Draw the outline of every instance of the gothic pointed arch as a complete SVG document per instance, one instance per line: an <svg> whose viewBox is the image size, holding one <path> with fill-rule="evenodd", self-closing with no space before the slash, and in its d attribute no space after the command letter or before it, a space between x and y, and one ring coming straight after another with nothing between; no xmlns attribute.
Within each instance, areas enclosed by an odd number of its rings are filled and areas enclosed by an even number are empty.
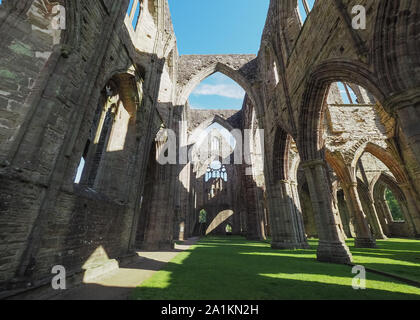
<svg viewBox="0 0 420 320"><path fill-rule="evenodd" d="M375 76L366 65L360 62L356 61L330 60L319 65L313 70L307 81L300 107L300 111L299 122L301 130L298 139L298 144L301 151L302 160L307 160L323 158L322 141L321 128L325 110L325 102L330 84L337 81L341 81L355 83L361 85L374 95L380 102L384 100L385 95L380 88L376 86L377 80Z"/></svg>
<svg viewBox="0 0 420 320"><path fill-rule="evenodd" d="M367 142L362 144L355 153L355 156L353 160L351 165L354 170L357 166L357 163L362 155L366 152L371 154L381 161L387 166L394 176L397 182L401 184L408 183L408 178L402 167L400 165L390 153L382 147L371 142Z"/></svg>
<svg viewBox="0 0 420 320"><path fill-rule="evenodd" d="M178 77L177 81L179 86L177 102L177 105L185 105L190 95L199 83L216 72L220 72L238 83L246 92L258 110L261 106L260 100L253 88L253 84L256 80L258 65L255 55L209 55L205 56L197 55L188 55L179 57L178 72Z"/></svg>

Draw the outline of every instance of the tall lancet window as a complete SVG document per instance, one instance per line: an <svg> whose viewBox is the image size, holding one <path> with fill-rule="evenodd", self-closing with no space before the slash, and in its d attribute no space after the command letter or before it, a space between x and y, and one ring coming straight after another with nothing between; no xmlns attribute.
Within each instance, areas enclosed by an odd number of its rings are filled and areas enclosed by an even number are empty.
<svg viewBox="0 0 420 320"><path fill-rule="evenodd" d="M219 153L220 149L220 142L218 138L217 137L213 137L211 143L211 149L212 153L217 155Z"/></svg>

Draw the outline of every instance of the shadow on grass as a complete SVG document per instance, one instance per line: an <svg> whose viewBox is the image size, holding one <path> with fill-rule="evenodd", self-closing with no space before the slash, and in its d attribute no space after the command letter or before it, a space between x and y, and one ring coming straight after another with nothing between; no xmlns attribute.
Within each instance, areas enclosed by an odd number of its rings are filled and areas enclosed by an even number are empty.
<svg viewBox="0 0 420 320"><path fill-rule="evenodd" d="M353 255L354 263L363 265L366 267L385 272L395 275L420 282L420 241L408 239L391 239L387 240L378 240L377 243L378 248L368 249L354 248L354 240L348 240L347 243Z"/></svg>
<svg viewBox="0 0 420 320"><path fill-rule="evenodd" d="M160 271L133 292L132 298L148 300L246 300L309 299L420 299L420 289L403 284L385 277L373 274L367 273L367 290L353 290L352 285L353 275L349 266L316 262L316 241L311 243L313 249L274 251L266 242L252 242L239 238L211 238L204 239L189 251L180 254Z"/></svg>

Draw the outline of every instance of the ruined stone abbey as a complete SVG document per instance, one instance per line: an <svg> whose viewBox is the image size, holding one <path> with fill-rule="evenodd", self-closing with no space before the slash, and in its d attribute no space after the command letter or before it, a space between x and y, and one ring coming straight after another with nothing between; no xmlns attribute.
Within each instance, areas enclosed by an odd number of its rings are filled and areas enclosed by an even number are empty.
<svg viewBox="0 0 420 320"><path fill-rule="evenodd" d="M68 278L75 283L110 270L131 257L138 250L172 249L174 243L194 236L235 234L254 240L270 240L273 250L308 247L307 238L319 238L318 261L347 264L353 259L344 239L354 238L358 247L373 248L376 240L397 237L417 238L420 234L420 2L416 0L318 0L304 22L299 15L298 0L271 0L258 55L179 55L167 0L2 0L0 8L0 298L48 285L52 279L51 269L57 265L65 266ZM189 107L189 96L200 82L218 71L237 82L246 92L242 110L200 110ZM354 29L352 8L357 5L366 8L366 29ZM386 198L389 193L396 199L402 215L399 219L392 213ZM230 142L224 130L235 135L235 145ZM162 161L175 152L176 163ZM134 10L138 5L141 12L136 20Z"/></svg>

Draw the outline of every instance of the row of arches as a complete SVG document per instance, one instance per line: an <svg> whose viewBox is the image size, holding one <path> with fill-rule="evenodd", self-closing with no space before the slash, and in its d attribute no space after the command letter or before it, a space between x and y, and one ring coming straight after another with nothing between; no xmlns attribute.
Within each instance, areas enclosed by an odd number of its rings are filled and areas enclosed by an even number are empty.
<svg viewBox="0 0 420 320"><path fill-rule="evenodd" d="M265 163L266 189L272 224L273 247L304 247L306 242L302 219L299 193L296 189L297 179L292 179L298 173L290 173L289 166L300 167L305 177L310 203L305 202L304 207L311 207L320 241L318 256L320 260L347 263L351 261L351 255L344 242L346 236L333 187L331 172L337 177L340 188L341 208L350 212L356 228L357 246L375 246L374 235L381 237L387 225L384 221L394 222L384 210L385 189L381 188L380 196L376 197L379 209L374 202L375 183L366 184L359 176L364 175L360 160L366 154L372 154L384 164L401 192L405 193L406 205L410 207L410 218L405 220L408 229L415 230L419 212L416 187L413 183L413 171L404 166L404 159L417 157L416 150L403 154L396 145L400 137L395 137L395 123L390 118L400 121L403 113L391 114L389 99L397 90L391 90L389 85L380 85L384 79L378 75L383 68L379 67L381 57L375 56L368 59L359 34L353 34L351 40L357 54L350 53L344 45L336 51L348 54L347 60L334 57L315 62L306 60L305 73L300 88L289 88L285 73L293 64L292 60L302 54L296 50L305 46L297 44L308 38L301 34L310 31L293 24L287 15L302 6L307 17L315 1L288 1L274 5L285 15L279 21L288 24L284 26L273 24L280 29L278 38L271 37L268 31L264 36L260 58L261 86L260 99L252 99L262 120L260 126L272 131L265 138L273 149L268 155L271 160ZM330 113L329 109L334 103L328 100L331 87L344 91L344 96L333 107L369 109L381 132L380 143L369 141L370 132L363 132L367 140L355 138L356 144L348 144L348 153L330 152L327 147L328 129L324 126ZM343 24L348 24L349 16L336 2L333 7L343 18ZM293 160L288 159L292 144L296 150ZM373 32L375 44L381 39L380 32ZM389 6L383 2L379 6L379 10L390 10ZM415 134L413 129L407 136L410 141ZM414 236L418 231L408 231L405 235ZM341 130L329 130L334 134L339 135ZM363 125L356 122L354 126L363 129ZM404 116L408 128L408 111ZM274 121L268 120L273 115ZM294 93L293 98L288 90ZM293 80L299 84L299 79ZM282 128L277 130L276 125Z"/></svg>
<svg viewBox="0 0 420 320"><path fill-rule="evenodd" d="M332 211L331 218L336 234L326 241L342 242L347 237L356 237L356 246L365 247L375 247L375 239L384 239L388 236L396 236L413 237L419 234L417 221L419 214L418 205L413 205L417 193L409 190L411 183L406 170L399 161L401 156L395 150L389 142L389 133L381 121L386 118L378 100L368 91L339 77L339 83L325 82L323 92L317 87L319 107L315 117L313 112L304 115L300 120L310 119L315 130L311 132L305 124L298 133L305 137L293 146L305 151L297 151L300 160L305 159L299 167L300 175L294 174L304 181L300 183L299 196L291 200L297 203L301 202L305 228L309 231L304 235L315 234L321 238L320 234L325 224L331 223L321 219L317 214L324 214L328 210ZM365 136L368 140L361 139L356 136L351 137L356 143L344 153L330 150L328 143L331 134L326 127L329 106L340 108L352 107L356 113L364 107L372 109L378 124L380 145L369 141L371 132L366 131ZM272 176L279 181L286 180L290 184L290 142L295 140L284 130L278 127L274 140ZM367 178L362 165L362 159L368 154L379 160L386 169L386 173L378 169L371 181L363 181L361 177ZM332 203L330 208L320 208L313 198L320 199L319 192L325 192L327 196L322 201ZM330 95L333 88L343 95L340 102L331 103ZM344 260L351 255L344 246L339 245ZM290 236L285 236L281 227L281 243L290 243ZM318 258L328 261L327 254L318 252ZM317 97L311 94L305 98L312 103ZM323 191L321 185L329 186ZM334 175L339 179L333 183ZM334 135L344 134L338 131ZM340 140L335 137L335 144ZM392 202L393 213L390 208Z"/></svg>
<svg viewBox="0 0 420 320"><path fill-rule="evenodd" d="M273 177L269 176L267 182L271 189L275 187L283 196L280 203L276 196L271 195L270 199L274 208L285 205L290 201L286 210L293 219L284 219L292 224L280 223L282 228L289 231L291 239L288 245L293 246L305 246L305 240L299 213L301 209L299 204L295 203L298 193L294 184L298 179L292 179L298 174L288 170L289 166L294 165L297 169L299 161L295 158L292 162L288 156L291 145L298 149L297 153L303 164L305 175L309 176L308 188L313 198L317 191L316 184L327 184L323 188L325 192L323 201L324 207L312 208L319 214L335 210L328 205L331 200L328 173L328 168L325 159L342 181L350 184L355 182L358 158L369 149L371 153L381 154L384 162L388 165L398 183L405 184L409 182L406 173L400 167L397 161L380 147L369 143L353 152L360 155L354 159L348 167L342 163L340 158L335 158L325 151L323 120L327 113L325 99L331 86L335 81L339 81L347 94L347 104L354 104L359 99L351 86L355 83L363 85L377 98L379 103L383 102L386 94L375 85L376 78L370 70L362 63L337 60L332 60L316 67L309 77L302 98L302 103L299 107L300 112L295 124L285 130L277 131L274 140L281 145L273 151L275 162L265 167L270 168L272 165ZM260 94L256 94L251 79L239 69L234 69L226 63L218 61L212 63L190 79L181 87L177 104L184 105L196 84L202 79L215 72L221 72L229 76L239 83L246 91L260 117L265 114L264 105ZM330 238L321 240L328 242L340 241L341 237L339 230L340 222L336 219L327 218L319 223L319 230L326 224L330 223L337 226L337 232ZM273 70L273 82L275 87L279 85L281 78L282 64L276 56L271 66ZM345 198L352 198L357 203L357 187L352 185ZM307 16L311 5L306 1L299 1L304 8ZM357 204L355 210L366 211ZM365 228L366 238L369 238L369 230Z"/></svg>
<svg viewBox="0 0 420 320"><path fill-rule="evenodd" d="M48 264L66 261L76 270L88 258L106 260L105 249L115 258L139 248L160 249L173 247L174 234L192 234L196 225L197 210L206 207L197 202L199 198L220 206L214 213L229 210L233 212L231 224L234 231L245 231L249 239L261 239L271 234L273 248L307 248L307 235L316 234L319 238L318 258L323 261L349 263L352 257L343 239L355 235L359 246L375 246L375 237L403 234L386 197L391 193L399 205L409 237L417 235L420 229L419 219L419 100L418 3L410 0L371 2L370 29L363 34L350 30L346 13L338 2L317 1L307 23L333 30L315 41L308 33L312 31L297 20L298 2L310 8L310 1L271 1L270 12L259 55L178 56L165 1L143 1L143 9L135 0L127 15L130 2L102 1L59 1L66 9L67 29L59 31L59 45L46 36L48 28L27 36L49 54L17 46L9 35L18 26L31 31L36 21L27 15L35 1L24 0L12 2L5 0L0 6L11 15L1 15L0 30L5 39L1 48L16 51L3 61L13 72L1 72L10 88L8 99L23 109L21 115L14 114L2 103L5 122L17 124L6 133L0 156L2 161L2 205L1 226L26 227L16 240L16 251L3 279L49 274ZM233 167L226 165L227 180L220 174L206 181L205 174L211 161L195 172L193 163L171 166L158 164L157 159L165 150L165 140L154 139L168 127L179 133L182 149L197 143L181 122L187 119L187 99L198 82L216 72L221 72L236 81L247 93L242 111L236 117L235 128L251 128L250 162ZM350 135L333 121L340 109L360 135L363 127L374 123L378 129L364 133L364 137ZM367 173L364 156L368 154L376 156L386 168ZM342 14L332 21L311 19L322 15L324 5ZM137 33L146 19L157 15L157 20L151 19L152 34ZM203 123L208 126L216 122L227 128L234 127L227 121L207 116ZM330 91L346 91L347 99L332 100ZM34 65L33 75L27 76L24 68ZM32 205L23 207L18 203L22 198ZM335 42L340 35L346 39L345 44ZM347 117L349 113L366 115L358 118ZM190 183L200 181L201 190ZM25 75L19 81L13 74ZM51 16L47 16L45 24L49 25Z"/></svg>

